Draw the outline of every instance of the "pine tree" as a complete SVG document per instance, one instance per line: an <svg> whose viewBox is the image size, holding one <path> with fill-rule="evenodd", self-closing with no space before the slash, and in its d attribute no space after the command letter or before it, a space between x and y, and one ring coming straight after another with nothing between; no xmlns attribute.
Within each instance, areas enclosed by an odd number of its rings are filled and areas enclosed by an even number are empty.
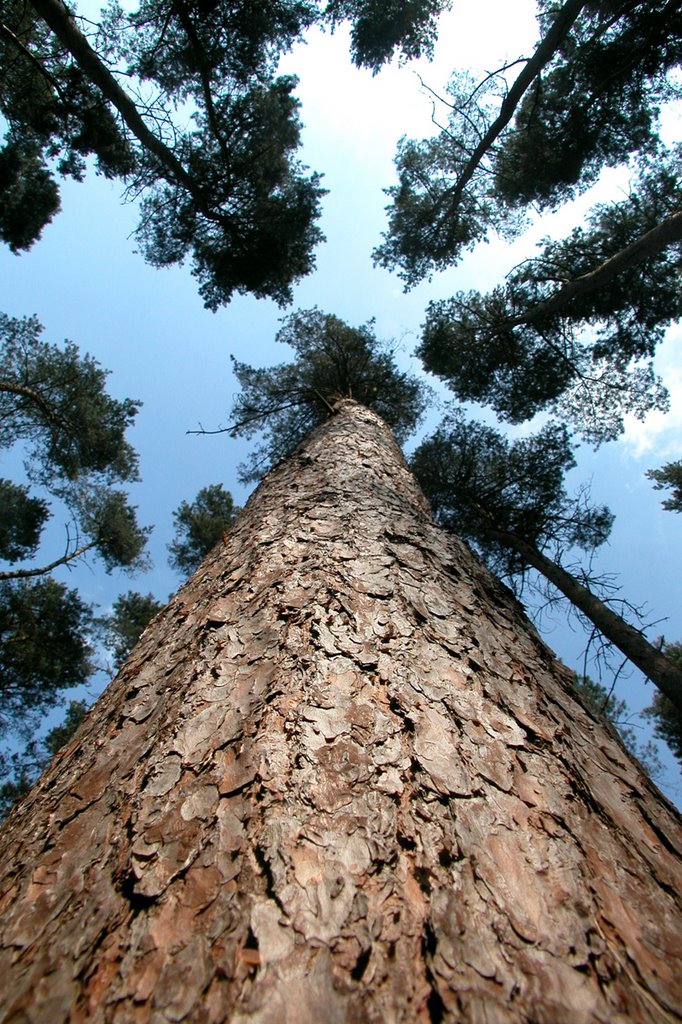
<svg viewBox="0 0 682 1024"><path fill-rule="evenodd" d="M46 775L7 821L1 840L0 966L6 1019L110 1021L275 1022L551 1021L670 1024L677 1019L681 996L680 818L574 691L572 679L544 646L511 595L460 542L437 527L385 423L364 407L343 398L298 449L266 477L227 536L144 635L125 666Z"/></svg>

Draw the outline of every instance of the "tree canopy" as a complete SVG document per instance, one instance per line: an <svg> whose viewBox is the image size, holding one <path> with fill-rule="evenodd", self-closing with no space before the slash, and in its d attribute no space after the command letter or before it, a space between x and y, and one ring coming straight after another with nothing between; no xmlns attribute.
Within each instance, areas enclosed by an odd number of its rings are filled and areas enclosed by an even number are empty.
<svg viewBox="0 0 682 1024"><path fill-rule="evenodd" d="M655 490L671 489L671 495L662 501L662 506L667 510L678 512L682 512L682 459L668 463L658 469L653 469L647 472L647 477L654 481Z"/></svg>
<svg viewBox="0 0 682 1024"><path fill-rule="evenodd" d="M225 533L232 525L239 510L234 504L232 495L219 484L214 484L200 489L193 502L183 501L173 513L175 536L168 546L170 566L183 576L190 576L216 544L221 540Z"/></svg>
<svg viewBox="0 0 682 1024"><path fill-rule="evenodd" d="M402 139L396 159L399 183L388 190L392 202L388 231L375 256L380 264L400 271L409 287L435 269L443 269L459 260L466 249L486 237L491 228L515 232L525 221L518 219L517 209L531 203L553 207L593 184L602 168L620 163L633 154L655 154L658 144L657 128L661 104L676 94L672 74L682 60L682 16L674 0L662 3L622 0L602 5L585 0L543 1L539 4L540 40L534 54L490 73L483 81L475 81L468 72L456 72L443 102L448 111L447 125L434 137L418 142ZM516 79L509 85L508 74L519 63L522 67Z"/></svg>
<svg viewBox="0 0 682 1024"><path fill-rule="evenodd" d="M36 721L36 715L42 715L58 704L62 690L84 683L92 671L92 652L89 638L93 612L79 597L77 593L51 577L34 581L0 581L0 732L19 729Z"/></svg>
<svg viewBox="0 0 682 1024"><path fill-rule="evenodd" d="M419 351L427 368L441 377L460 399L487 403L510 422L520 422L547 408L558 411L593 443L615 438L621 431L625 412L642 418L653 409L667 409L667 395L650 362L670 323L682 316L682 301L679 288L682 249L671 242L682 240L682 193L680 189L680 153L679 149L644 166L632 194L622 202L597 207L588 218L586 227L577 227L561 242L545 242L541 255L518 266L504 284L485 296L475 291L429 305Z"/></svg>
<svg viewBox="0 0 682 1024"><path fill-rule="evenodd" d="M185 0L144 0L132 11L115 1L107 6L94 33L88 20L73 14L61 0L7 0L0 25L0 111L7 125L4 147L0 151L0 234L15 252L29 247L59 208L58 174L81 178L90 154L106 176L123 178L130 196L141 196L141 218L137 234L142 251L153 266L169 265L190 256L201 294L210 309L229 301L235 291L290 302L292 284L314 268L313 248L323 237L316 224L322 194L319 175L305 169L295 157L300 141L299 105L293 94L296 78L276 75L277 59L312 25L351 21L354 61L377 70L397 49L409 56L428 51L433 42L435 19L448 0L396 1L389 6L373 0L280 0L260 6L244 0L220 0L195 6Z"/></svg>
<svg viewBox="0 0 682 1024"><path fill-rule="evenodd" d="M41 740L34 739L29 742L24 750L8 754L0 753L0 822L4 818L16 801L20 799L30 788L58 751L67 743L87 714L88 706L86 701L72 700L67 707L64 719L60 724L50 729Z"/></svg>
<svg viewBox="0 0 682 1024"><path fill-rule="evenodd" d="M120 669L149 622L165 606L150 593L144 595L134 590L121 595L114 601L111 612L97 620L103 632L104 644L113 657L115 673Z"/></svg>
<svg viewBox="0 0 682 1024"><path fill-rule="evenodd" d="M98 554L108 571L116 565L132 569L139 567L149 531L137 523L136 513L125 492L115 485L138 480L138 457L125 435L140 407L139 401L113 399L105 390L107 374L91 356L83 356L71 341L60 347L41 340L42 327L35 318L13 319L0 313L0 450L21 449L29 485L2 479L0 489L5 499L0 508L0 555L13 565L35 555L43 528L51 513L46 498L30 494L33 486L62 501L72 521L65 552L43 565L20 565L0 571L0 579L22 578L44 574L90 550Z"/></svg>
<svg viewBox="0 0 682 1024"><path fill-rule="evenodd" d="M606 541L614 519L606 506L592 506L585 488L572 498L565 489L565 474L576 465L573 447L566 425L550 422L535 435L511 440L489 425L469 420L460 409L449 413L435 432L419 444L411 458L411 464L439 521L471 542L482 554L497 573L510 578L524 571L526 563L520 552L510 547L506 538L514 535L540 551L548 549L555 554L577 547L590 552Z"/></svg>
<svg viewBox="0 0 682 1024"><path fill-rule="evenodd" d="M343 398L351 398L375 410L390 426L401 443L414 431L426 408L427 396L424 386L416 377L398 368L391 346L376 339L371 322L358 328L351 327L335 316L314 309L295 313L285 318L276 340L289 345L297 355L294 361L265 369L255 368L233 359L233 367L242 389L233 404L231 433L248 437L260 432L266 435L243 470L244 480L257 480L269 467L292 451L309 431L333 413L334 403Z"/></svg>
<svg viewBox="0 0 682 1024"><path fill-rule="evenodd" d="M13 319L0 313L0 449L23 480L0 479L0 577L0 732L23 736L61 702L63 691L86 683L94 671L94 609L78 593L50 575L89 553L96 555L107 571L119 567L131 572L142 567L149 530L140 526L125 487L138 479L138 458L126 435L140 407L139 401L114 399L106 390L107 374L91 356L83 356L71 341L59 347L41 340L42 327L35 318ZM10 772L15 776L3 791L5 801L38 772L48 756L32 739L23 756L0 755L0 775ZM65 517L66 544L51 554L43 554L43 530L54 513Z"/></svg>

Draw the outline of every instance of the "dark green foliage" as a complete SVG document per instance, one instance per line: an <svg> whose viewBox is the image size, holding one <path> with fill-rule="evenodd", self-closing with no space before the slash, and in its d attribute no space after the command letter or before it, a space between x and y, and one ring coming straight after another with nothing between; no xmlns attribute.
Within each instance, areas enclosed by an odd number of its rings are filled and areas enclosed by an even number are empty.
<svg viewBox="0 0 682 1024"><path fill-rule="evenodd" d="M125 437L125 432L132 424L141 404L131 400L117 401L104 391L107 374L90 355L81 356L75 344L66 341L62 349L41 340L42 327L36 318L14 319L0 313L0 446L8 447L19 441L27 443L33 466L32 475L48 485L56 480L74 481L84 473L95 473L104 481L137 479L137 456Z"/></svg>
<svg viewBox="0 0 682 1024"><path fill-rule="evenodd" d="M138 570L147 566L142 553L152 528L142 528L137 523L136 508L129 505L127 495L122 491L101 487L88 489L79 503L80 523L108 572L117 566L132 570Z"/></svg>
<svg viewBox="0 0 682 1024"><path fill-rule="evenodd" d="M653 408L667 408L667 394L653 372L650 360L668 325L682 315L682 300L679 284L681 256L680 245L647 246L641 240L682 207L682 190L679 185L680 153L676 150L654 164L644 166L629 200L595 208L584 228L576 228L565 241L545 243L541 255L520 265L508 277L506 284L485 295L473 292L430 304L419 351L427 368L444 379L460 400L489 403L500 416L519 423L547 408L570 420L592 443L614 438L621 432L625 412L642 417ZM620 271L610 273L617 259Z"/></svg>
<svg viewBox="0 0 682 1024"><path fill-rule="evenodd" d="M137 455L124 436L139 408L137 401L116 401L105 392L107 374L90 356L81 356L76 346L67 342L61 349L41 341L41 327L35 318L15 320L0 314L0 448L21 451L30 486L0 479L0 557L11 564L24 559L24 564L0 570L0 730L24 734L60 701L62 691L85 682L93 670L91 659L92 610L75 593L48 576L50 572L91 550L97 553L108 571L117 566L135 570L143 564L142 553L149 531L140 527L126 494L114 484L137 480ZM0 754L0 774L11 775L0 792L0 803L10 801L38 775L50 753L32 742L23 754ZM46 564L34 564L42 530L50 514L47 500L31 493L31 488L42 488L59 501L70 520L67 526L67 548Z"/></svg>
<svg viewBox="0 0 682 1024"><path fill-rule="evenodd" d="M82 356L75 345L67 341L61 349L40 340L41 326L35 318L15 320L0 313L0 448L23 447L29 480L63 501L76 526L66 553L58 562L63 564L89 548L96 550L108 570L116 566L138 568L149 531L140 527L124 492L112 486L117 482L129 482L138 479L138 457L125 436L141 405L137 401L113 399L105 390L107 374L91 356ZM49 516L47 502L31 495L24 485L2 482L4 501L0 520L0 556L12 562L34 554L42 527ZM41 572L32 566L2 571L0 579Z"/></svg>
<svg viewBox="0 0 682 1024"><path fill-rule="evenodd" d="M677 512L682 512L682 460L677 460L666 464L659 469L650 470L645 475L654 482L654 489L659 490L670 488L672 494L661 503L664 509Z"/></svg>
<svg viewBox="0 0 682 1024"><path fill-rule="evenodd" d="M86 702L72 700L68 705L63 722L51 729L41 741L33 740L29 741L24 750L9 754L0 753L0 821L5 817L11 808L31 787L56 753L67 743L87 714L88 706Z"/></svg>
<svg viewBox="0 0 682 1024"><path fill-rule="evenodd" d="M28 490L25 486L15 484L5 479L0 479L0 558L13 563L34 553L38 545L43 527L49 515L47 503L41 499L30 497Z"/></svg>
<svg viewBox="0 0 682 1024"><path fill-rule="evenodd" d="M0 206L0 238L16 253L30 247L60 208L59 189L50 172L42 161L40 148L26 140L19 142L8 140L0 150L0 195L2 199Z"/></svg>
<svg viewBox="0 0 682 1024"><path fill-rule="evenodd" d="M6 124L5 145L0 151L0 235L15 252L30 247L59 208L59 190L54 173L80 179L85 171L86 157L96 155L99 170L109 176L127 175L133 167L130 147L104 99L44 24L23 0L3 0L0 30L0 112Z"/></svg>
<svg viewBox="0 0 682 1024"><path fill-rule="evenodd" d="M566 492L563 478L575 463L568 432L564 426L550 423L534 436L511 441L489 426L466 419L459 410L448 415L434 434L419 445L411 459L411 465L440 523L473 543L499 575L513 576L523 572L526 567L523 557L506 542L505 535L514 535L541 551L549 547L558 550L574 547L590 550L607 540L613 518L607 508L590 506L585 490L572 499Z"/></svg>
<svg viewBox="0 0 682 1024"><path fill-rule="evenodd" d="M389 229L375 255L381 265L398 270L409 288L431 272L458 262L465 250L495 229L514 234L525 221L518 211L530 203L554 207L595 182L602 168L623 162L634 154L655 154L658 146L657 130L660 105L677 94L671 76L682 60L682 15L676 0L664 2L558 3L548 1L541 5L539 55L570 7L580 11L529 75L525 62L519 62L476 83L464 72L455 73L447 91L447 124L437 137L418 142L402 139L396 159L399 183L387 190L391 198ZM500 118L508 97L523 78L524 84L509 116ZM510 87L505 73L519 68L517 80Z"/></svg>
<svg viewBox="0 0 682 1024"><path fill-rule="evenodd" d="M183 501L173 513L175 532L174 540L168 545L170 566L183 576L190 576L232 525L239 510L235 507L231 494L218 483L201 489L192 503Z"/></svg>
<svg viewBox="0 0 682 1024"><path fill-rule="evenodd" d="M398 48L408 56L428 51L433 42L435 19L448 0L395 0L389 5L372 0L333 0L328 5L310 0L276 0L258 5L249 0L218 0L196 4L188 0L143 0L134 11L111 0L95 35L86 19L72 18L61 0L36 0L29 7L20 0L6 0L0 33L0 111L6 122L6 147L0 151L0 234L16 250L28 247L60 206L55 173L81 178L88 154L95 154L100 171L123 178L131 194L142 198L138 239L148 260L158 267L190 258L207 307L214 309L244 291L285 303L291 301L291 286L314 267L313 249L324 238L316 225L323 191L318 178L294 159L300 142L298 104L292 95L296 79L275 77L278 60L312 24L331 24L350 19L353 25L353 56L356 62L377 69ZM194 112L188 127L185 114L188 105Z"/></svg>
<svg viewBox="0 0 682 1024"><path fill-rule="evenodd" d="M443 147L442 137L417 143L404 138L400 140L396 159L399 169L399 185L386 189L391 199L389 228L385 235L385 240L374 252L375 263L383 267L398 271L408 288L413 287L435 270L445 270L465 251L484 238L495 212L493 204L477 197L472 202L466 194L455 209L448 201L448 194L454 183L454 176L440 169L440 151Z"/></svg>
<svg viewBox="0 0 682 1024"><path fill-rule="evenodd" d="M314 266L313 249L324 238L315 225L323 190L319 186L319 176L303 177L303 168L291 158L300 143L299 103L291 94L297 80L283 76L267 87L253 88L248 95L225 101L223 136L232 136L229 151L202 120L197 122L204 131L195 138L187 169L199 186L194 190L179 188L175 182L158 182L143 198L141 223L137 235L147 260L157 267L179 262L191 253L193 272L207 307L215 310L236 292L271 298L284 305L291 300L291 283L310 273ZM248 131L235 136L231 123L248 125Z"/></svg>
<svg viewBox="0 0 682 1024"><path fill-rule="evenodd" d="M666 742L675 757L682 768L682 711L666 696L660 692L655 692L651 706L644 711L644 715L654 721L654 735ZM682 669L682 642L665 644L663 653L676 665Z"/></svg>
<svg viewBox="0 0 682 1024"><path fill-rule="evenodd" d="M37 713L43 714L58 703L61 691L84 683L92 671L90 647L87 638L92 622L91 609L81 601L76 592L50 578L34 581L0 581L0 730L19 727Z"/></svg>
<svg viewBox="0 0 682 1024"><path fill-rule="evenodd" d="M359 328L352 328L336 317L315 309L296 313L284 319L276 340L288 344L296 354L294 361L267 369L256 369L233 359L233 367L242 389L232 408L233 434L249 437L263 431L266 437L242 472L243 480L256 480L273 464L291 452L310 429L328 417L338 399L351 398L375 410L392 428L399 442L403 442L416 427L426 408L426 391L417 378L398 370L392 349L375 338L371 322Z"/></svg>
<svg viewBox="0 0 682 1024"><path fill-rule="evenodd" d="M69 741L87 714L88 708L87 702L71 700L67 708L63 722L50 730L43 740L43 746L48 753L53 756Z"/></svg>
<svg viewBox="0 0 682 1024"><path fill-rule="evenodd" d="M656 150L659 106L673 94L666 74L682 62L682 11L677 0L638 2L618 0L613 3L588 5L555 56L552 65L526 94L519 108L512 131L506 136L494 158L494 186L501 199L513 204L534 202L544 206L555 206L595 182L602 168L624 162L631 153ZM542 0L540 30L546 31L557 10L553 0Z"/></svg>
<svg viewBox="0 0 682 1024"><path fill-rule="evenodd" d="M405 59L431 55L436 36L436 17L451 6L451 0L412 0L408 4L401 0L329 0L324 14L334 22L348 20L352 21L352 57L357 65L369 67L376 72L382 64L389 60L395 51L400 51Z"/></svg>
<svg viewBox="0 0 682 1024"><path fill-rule="evenodd" d="M114 660L114 670L118 671L126 660L144 630L153 617L161 611L164 605L156 600L151 593L144 595L134 591L130 591L119 596L114 603L110 614L99 619L99 625L103 629L105 646L112 653Z"/></svg>
<svg viewBox="0 0 682 1024"><path fill-rule="evenodd" d="M630 709L626 701L619 698L611 690L587 676L575 676L575 687L593 711L607 719L616 729L629 753L638 759L651 777L655 779L662 772L662 766L654 743L650 741L643 744L636 731L637 727L634 723L635 715ZM657 695L663 697L662 693Z"/></svg>

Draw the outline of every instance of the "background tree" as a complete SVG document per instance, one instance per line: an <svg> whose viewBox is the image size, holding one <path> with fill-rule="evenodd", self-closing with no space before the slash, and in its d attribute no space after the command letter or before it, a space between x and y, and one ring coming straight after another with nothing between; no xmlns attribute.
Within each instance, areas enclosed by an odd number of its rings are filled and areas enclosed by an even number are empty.
<svg viewBox="0 0 682 1024"><path fill-rule="evenodd" d="M161 611L164 606L162 602L157 601L151 593L144 595L133 590L119 596L114 602L111 613L98 619L99 627L103 630L105 648L113 655L114 674L120 669L151 619Z"/></svg>
<svg viewBox="0 0 682 1024"><path fill-rule="evenodd" d="M1 731L35 723L37 714L43 714L57 704L62 690L83 684L92 671L92 652L88 637L92 621L92 610L81 601L76 592L49 577L35 581L3 581L0 585L0 726Z"/></svg>
<svg viewBox="0 0 682 1024"><path fill-rule="evenodd" d="M575 228L569 237L559 242L545 242L540 256L526 261L509 275L505 284L487 295L471 292L429 305L419 352L427 369L441 377L460 400L487 403L502 417L517 424L546 409L558 413L594 443L615 438L623 429L623 414L631 413L642 419L652 409L667 409L667 395L650 362L669 325L682 315L679 284L682 261L682 203L680 150L666 158L660 155L643 169L630 197L621 202L597 207L587 219L587 226Z"/></svg>
<svg viewBox="0 0 682 1024"><path fill-rule="evenodd" d="M35 318L13 319L0 313L0 449L22 449L30 486L41 488L64 503L75 529L73 535L67 531L67 551L43 565L15 565L35 554L42 529L50 515L47 501L31 494L26 485L4 480L0 483L5 502L0 513L0 554L15 567L0 571L0 579L17 579L46 574L91 550L99 556L108 571L116 565L131 569L139 568L149 530L138 526L135 511L124 492L114 485L139 480L137 455L125 436L141 405L138 401L113 399L105 390L107 374L91 356L82 356L71 341L60 348L41 340L42 327Z"/></svg>
<svg viewBox="0 0 682 1024"><path fill-rule="evenodd" d="M6 745L0 757L0 776L5 776L4 804L35 779L50 753L34 736L44 716L62 702L63 691L85 684L95 670L93 608L50 574L90 553L97 556L108 572L118 566L130 572L143 567L148 530L138 525L136 511L122 487L138 479L138 457L125 435L139 410L139 402L113 399L106 391L107 374L91 356L82 356L73 342L57 347L41 340L41 327L35 318L16 320L0 314L0 447L27 475L28 483L0 479L0 566L0 736ZM65 549L50 556L40 552L42 532L53 512L53 504L67 517ZM22 753L16 750L17 744L28 742Z"/></svg>
<svg viewBox="0 0 682 1024"><path fill-rule="evenodd" d="M31 740L23 751L10 754L0 752L0 821L4 818L17 801L26 794L39 776L46 768L54 756L69 740L85 717L89 706L88 702L72 700L67 707L64 720L48 732L41 741Z"/></svg>
<svg viewBox="0 0 682 1024"><path fill-rule="evenodd" d="M452 413L432 436L421 443L413 455L412 466L440 522L464 538L472 541L497 572L512 577L532 567L561 592L596 628L664 692L678 708L682 708L682 671L621 616L617 614L598 596L586 573L568 572L561 563L564 552L574 546L590 552L606 540L613 520L608 508L591 506L584 491L571 500L564 489L564 474L575 465L570 437L565 427L550 423L533 437L511 441L486 425L467 421L461 412Z"/></svg>
<svg viewBox="0 0 682 1024"><path fill-rule="evenodd" d="M632 154L656 154L658 120L662 103L676 95L674 74L682 59L682 19L675 1L634 3L622 0L607 5L581 0L568 0L560 6L550 0L540 0L539 11L540 41L532 57L518 60L476 83L466 72L455 73L448 89L448 123L437 136L420 143L402 139L396 159L399 183L388 190L392 200L388 231L375 256L381 265L399 269L409 287L435 269L444 269L459 260L464 252L494 228L514 232L524 224L517 211L531 203L552 209L594 183L603 167L625 162ZM510 85L507 73L519 64L523 68Z"/></svg>
<svg viewBox="0 0 682 1024"><path fill-rule="evenodd" d="M0 665L3 684L0 688L0 735L12 728L24 742L46 713L61 703L63 689L86 684L95 670L95 645L101 637L114 658L113 675L119 670L149 622L165 606L151 595L130 591L116 598L111 614L95 618L92 609L84 605L75 593L48 579L36 583L2 584L4 597L19 593L24 599L12 622L7 600L0 603L2 634L0 638ZM67 743L87 714L91 700L70 700L63 720L39 739L31 738L20 749L0 751L0 820L4 817L15 803L30 789L58 751ZM14 654L14 661L5 656L7 649ZM11 687L9 674L13 669L15 677ZM52 606L44 597L53 596ZM21 663L16 656L18 651L22 652ZM71 609L71 617L65 615L67 608Z"/></svg>
<svg viewBox="0 0 682 1024"><path fill-rule="evenodd" d="M654 735L667 743L682 768L682 711L665 694L658 692L654 694L651 706L642 713L654 722ZM666 643L663 649L668 659L682 669L682 643Z"/></svg>
<svg viewBox="0 0 682 1024"><path fill-rule="evenodd" d="M297 355L292 362L265 369L255 368L233 359L233 369L242 388L232 408L231 434L249 437L262 431L266 436L243 469L243 480L257 480L268 468L291 452L307 433L331 414L335 403L342 398L351 398L375 410L391 427L399 442L403 442L417 426L426 408L427 392L417 378L398 369L391 345L375 338L372 321L358 328L351 327L336 317L314 309L297 312L285 318L276 340L289 345Z"/></svg>
<svg viewBox="0 0 682 1024"><path fill-rule="evenodd" d="M678 512L682 511L682 459L665 464L662 468L648 471L646 475L654 481L654 489L661 490L669 487L673 493L661 503L664 509Z"/></svg>
<svg viewBox="0 0 682 1024"><path fill-rule="evenodd" d="M258 10L237 0L222 0L196 8L183 0L143 0L133 12L117 3L108 5L97 26L74 16L61 0L10 0L4 5L0 31L0 109L7 126L5 145L0 152L0 191L4 201L0 232L15 252L30 245L60 206L55 172L81 178L88 154L95 155L101 172L125 179L129 194L142 197L138 242L152 265L169 265L190 256L205 304L214 309L239 291L290 302L292 284L314 268L313 249L323 236L315 224L322 194L318 174L308 174L294 156L301 140L294 78L276 75L277 59L313 24L352 19L354 60L377 69L397 48L412 56L432 46L435 16L447 3L443 0L393 4L390 17L375 0L340 0L325 6L310 0L278 0Z"/></svg>
<svg viewBox="0 0 682 1024"><path fill-rule="evenodd" d="M231 494L223 488L221 484L214 484L200 489L193 502L183 501L173 514L175 537L168 546L169 553L169 564L181 575L189 577L232 525L239 510L234 504Z"/></svg>
<svg viewBox="0 0 682 1024"><path fill-rule="evenodd" d="M487 295L471 292L429 305L420 351L426 367L444 380L460 400L487 403L503 418L519 423L546 409L567 419L593 443L615 438L623 428L623 415L667 408L667 394L652 369L651 358L668 325L682 314L679 285L682 220L679 149L665 153L657 133L660 107L676 94L675 75L682 58L682 23L677 4L616 2L602 5L570 0L563 4L540 3L541 40L532 58L512 63L477 83L463 73L454 77L447 100L448 122L434 139L402 142L397 157L399 184L388 190L392 198L388 231L375 256L379 263L400 272L409 288L433 271L454 265L466 250L495 230L513 235L526 225L531 210L554 208L593 184L603 168L632 160L639 170L626 200L596 208L586 224L561 242L545 241L541 255L514 268L506 282ZM517 63L523 66L513 84L506 79Z"/></svg>

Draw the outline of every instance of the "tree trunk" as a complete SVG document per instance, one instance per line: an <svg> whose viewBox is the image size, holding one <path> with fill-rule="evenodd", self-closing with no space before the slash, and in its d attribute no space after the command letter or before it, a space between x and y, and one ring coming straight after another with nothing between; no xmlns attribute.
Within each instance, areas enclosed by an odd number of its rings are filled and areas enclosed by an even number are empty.
<svg viewBox="0 0 682 1024"><path fill-rule="evenodd" d="M613 644L661 690L678 710L682 713L682 669L649 642L643 634L611 609L590 590L559 564L546 556L535 547L517 535L503 530L492 529L488 532L492 538L516 551L528 565L532 566L560 591L597 629L609 641Z"/></svg>
<svg viewBox="0 0 682 1024"><path fill-rule="evenodd" d="M368 1024L434 1022L573 1024L680 1021L682 973L679 818L608 729L577 699L566 671L544 646L509 592L455 539L436 527L389 431L373 413L350 401L346 403L259 487L229 535L147 630L129 660L64 751L4 827L0 908L0 972L8 1021L223 1022L234 1024Z"/></svg>

